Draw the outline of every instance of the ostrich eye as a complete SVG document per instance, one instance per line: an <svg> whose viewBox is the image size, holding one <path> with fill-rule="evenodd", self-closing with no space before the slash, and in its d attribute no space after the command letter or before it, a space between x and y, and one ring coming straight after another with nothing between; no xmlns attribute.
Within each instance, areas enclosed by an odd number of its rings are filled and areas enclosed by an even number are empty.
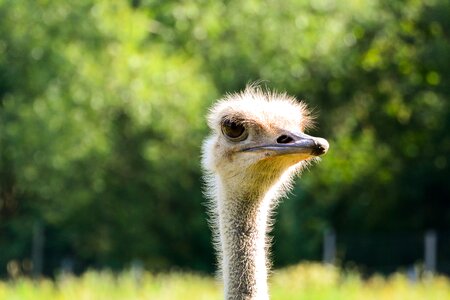
<svg viewBox="0 0 450 300"><path fill-rule="evenodd" d="M233 141L242 141L246 139L248 135L248 133L244 125L228 120L225 120L222 124L222 131L225 136L229 139Z"/></svg>

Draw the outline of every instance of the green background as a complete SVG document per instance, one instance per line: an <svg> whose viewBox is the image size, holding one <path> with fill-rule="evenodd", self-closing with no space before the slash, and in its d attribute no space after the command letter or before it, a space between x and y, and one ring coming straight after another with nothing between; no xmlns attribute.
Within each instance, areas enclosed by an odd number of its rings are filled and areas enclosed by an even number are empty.
<svg viewBox="0 0 450 300"><path fill-rule="evenodd" d="M337 250L342 263L353 260L374 269L383 269L383 264L408 265L420 259L423 233L431 228L446 237L450 231L450 108L450 2L446 0L409 1L329 0L303 1L200 1L92 1L0 0L0 275L6 276L8 262L18 260L26 273L32 249L33 230L41 225L44 233L44 273L50 275L59 269L63 260L73 261L75 273L90 267L122 268L137 260L150 270L183 269L210 272L214 271L214 258L205 211L199 158L201 142L207 133L204 117L208 107L225 93L241 90L250 82L261 80L268 88L292 94L308 103L317 116L317 128L309 133L327 138L331 146L329 153L299 179L294 191L278 208L274 233L273 257L276 267L321 258L323 232L332 227L347 242ZM352 241L358 235L374 241L379 234L381 242L357 251L358 257L350 257ZM450 240L439 242L440 259L450 272ZM388 255L390 262L376 259L392 238L397 254Z"/></svg>

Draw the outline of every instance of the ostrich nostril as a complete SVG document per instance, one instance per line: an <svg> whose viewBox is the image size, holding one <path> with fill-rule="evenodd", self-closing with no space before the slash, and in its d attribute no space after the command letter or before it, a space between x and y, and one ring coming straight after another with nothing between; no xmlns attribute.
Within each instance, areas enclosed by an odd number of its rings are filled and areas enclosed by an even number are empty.
<svg viewBox="0 0 450 300"><path fill-rule="evenodd" d="M323 154L327 151L326 150L322 145L316 143L316 145L313 150L312 154L313 154L318 156Z"/></svg>
<svg viewBox="0 0 450 300"><path fill-rule="evenodd" d="M294 140L293 138L287 135L281 135L281 136L277 138L277 143L281 144L285 144L293 142Z"/></svg>
<svg viewBox="0 0 450 300"><path fill-rule="evenodd" d="M325 154L328 150L329 146L328 142L324 139L320 138L315 138L314 142L315 146L313 150L312 154L318 156Z"/></svg>

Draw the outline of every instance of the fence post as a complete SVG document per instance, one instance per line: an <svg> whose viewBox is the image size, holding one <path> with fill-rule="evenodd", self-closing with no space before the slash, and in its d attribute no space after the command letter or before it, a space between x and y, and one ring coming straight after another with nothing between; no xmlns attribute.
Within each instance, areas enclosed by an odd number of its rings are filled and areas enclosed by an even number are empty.
<svg viewBox="0 0 450 300"><path fill-rule="evenodd" d="M425 233L424 244L425 253L424 254L424 262L425 272L429 274L432 274L436 272L437 256L437 235L435 231L434 230L430 230Z"/></svg>
<svg viewBox="0 0 450 300"><path fill-rule="evenodd" d="M43 267L43 252L45 236L44 235L44 229L41 221L36 221L33 226L33 230L32 251L32 257L33 269L32 274L35 279L40 277L42 273Z"/></svg>
<svg viewBox="0 0 450 300"><path fill-rule="evenodd" d="M61 261L60 268L61 268L60 271L62 275L68 275L73 274L74 264L74 260L70 257L66 257Z"/></svg>
<svg viewBox="0 0 450 300"><path fill-rule="evenodd" d="M136 285L140 285L143 279L144 269L144 265L142 261L138 259L134 259L131 263L131 270L132 276Z"/></svg>
<svg viewBox="0 0 450 300"><path fill-rule="evenodd" d="M333 229L328 229L324 232L323 245L323 263L325 264L329 264L334 265L336 260L336 235Z"/></svg>

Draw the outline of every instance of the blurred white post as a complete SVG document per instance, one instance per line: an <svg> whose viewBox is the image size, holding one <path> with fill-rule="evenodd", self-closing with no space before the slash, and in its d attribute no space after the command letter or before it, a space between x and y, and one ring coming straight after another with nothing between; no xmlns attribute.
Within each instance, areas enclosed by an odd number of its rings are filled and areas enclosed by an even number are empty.
<svg viewBox="0 0 450 300"><path fill-rule="evenodd" d="M336 235L333 229L329 229L324 232L323 247L323 263L326 264L334 265L336 260Z"/></svg>
<svg viewBox="0 0 450 300"><path fill-rule="evenodd" d="M436 272L437 258L437 235L435 231L434 230L430 230L426 232L424 240L424 246L425 250L424 257L425 272L429 274L433 274Z"/></svg>
<svg viewBox="0 0 450 300"><path fill-rule="evenodd" d="M69 257L65 257L61 262L61 268L60 270L62 275L65 276L73 274L74 265L74 261L73 259Z"/></svg>
<svg viewBox="0 0 450 300"><path fill-rule="evenodd" d="M136 285L140 285L142 281L144 272L144 265L142 261L138 259L134 259L131 263L131 271L134 281Z"/></svg>
<svg viewBox="0 0 450 300"><path fill-rule="evenodd" d="M32 257L33 269L32 273L34 278L38 278L41 276L43 268L43 251L45 238L44 233L44 229L41 221L36 221L33 226L32 252Z"/></svg>

